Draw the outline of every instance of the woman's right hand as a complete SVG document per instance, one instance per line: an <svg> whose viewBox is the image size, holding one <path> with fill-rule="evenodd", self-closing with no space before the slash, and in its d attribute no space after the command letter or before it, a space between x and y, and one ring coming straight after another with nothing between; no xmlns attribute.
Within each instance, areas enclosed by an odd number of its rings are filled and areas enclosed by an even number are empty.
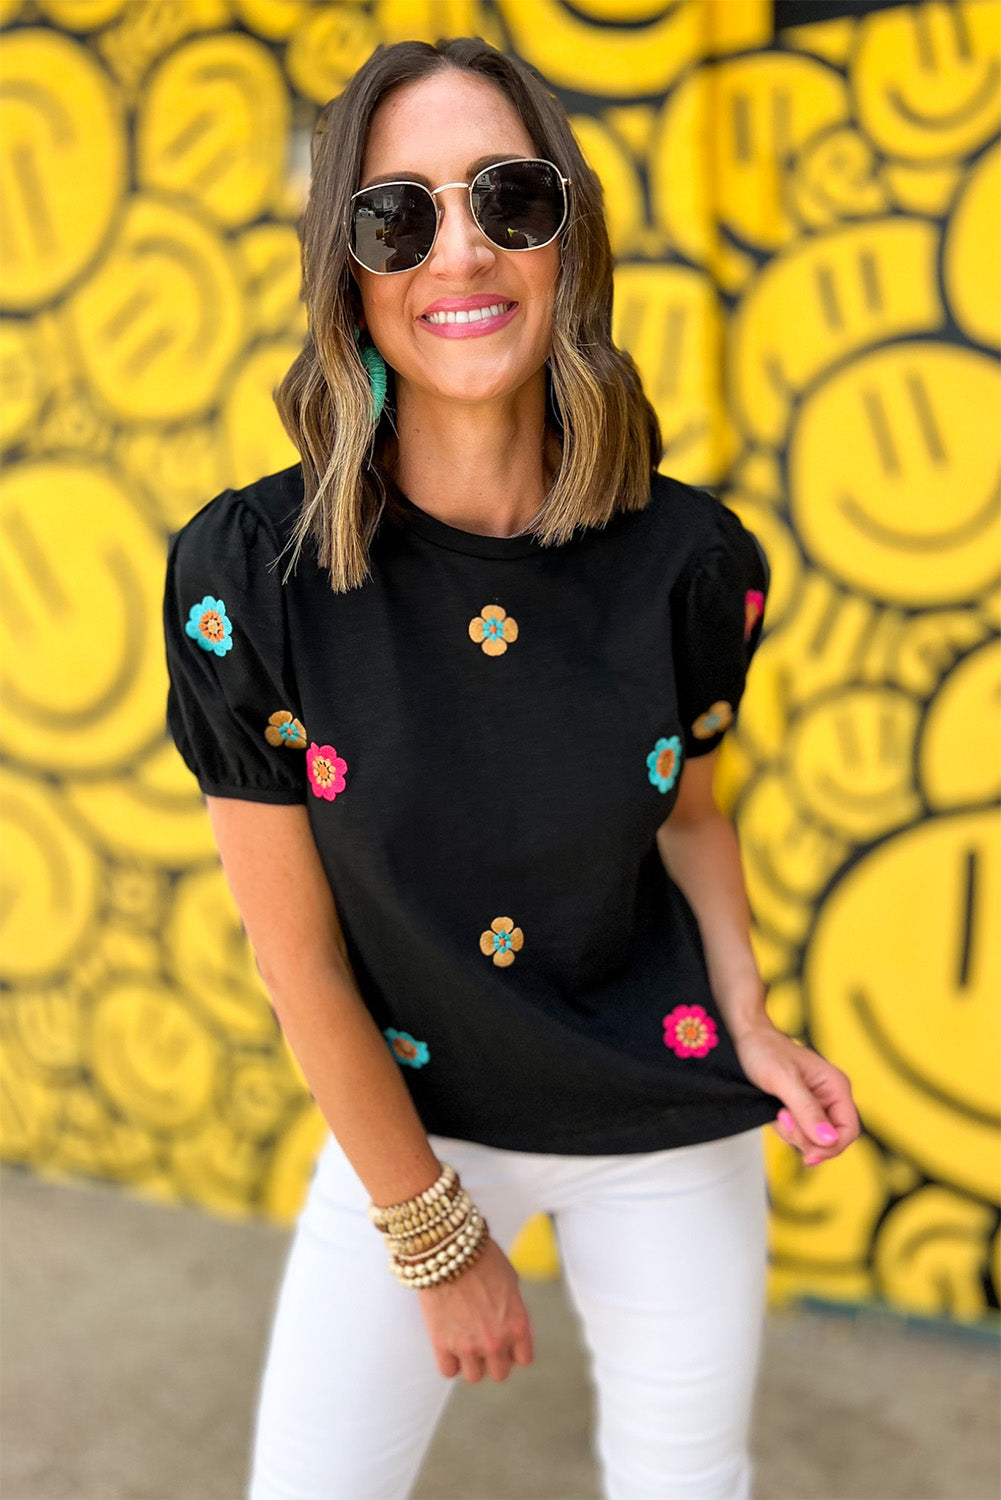
<svg viewBox="0 0 1001 1500"><path fill-rule="evenodd" d="M502 1249L488 1235L483 1249L476 1262L453 1281L417 1290L440 1372L449 1379L459 1373L470 1383L479 1383L486 1372L494 1381L505 1381L513 1364L530 1365L534 1357L530 1320L519 1290L517 1273Z"/></svg>

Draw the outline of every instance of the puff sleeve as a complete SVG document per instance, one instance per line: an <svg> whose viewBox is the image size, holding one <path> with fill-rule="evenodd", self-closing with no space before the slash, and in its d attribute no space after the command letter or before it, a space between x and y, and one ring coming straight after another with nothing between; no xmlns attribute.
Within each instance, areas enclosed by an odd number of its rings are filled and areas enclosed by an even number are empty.
<svg viewBox="0 0 1001 1500"><path fill-rule="evenodd" d="M672 593L672 641L679 706L686 756L695 758L716 748L736 716L751 659L760 639L770 576L768 561L759 542L728 509L716 501L711 535L694 553L682 571Z"/></svg>
<svg viewBox="0 0 1001 1500"><path fill-rule="evenodd" d="M279 548L268 527L235 491L223 491L170 538L164 601L164 630L168 673L167 726L178 750L205 794L267 803L294 804L307 802L306 740L289 655L284 596L280 567L274 566Z"/></svg>

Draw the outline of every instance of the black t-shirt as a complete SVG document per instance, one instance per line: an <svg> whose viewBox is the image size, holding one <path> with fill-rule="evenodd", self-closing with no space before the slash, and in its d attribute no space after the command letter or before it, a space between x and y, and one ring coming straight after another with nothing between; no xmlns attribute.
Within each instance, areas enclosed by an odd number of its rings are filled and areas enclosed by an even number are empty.
<svg viewBox="0 0 1001 1500"><path fill-rule="evenodd" d="M698 928L689 905L665 872L655 833L672 809L684 760L714 749L736 710L762 622L768 572L761 549L731 511L707 494L656 473L648 506L547 548L532 535L501 539L453 529L395 492L371 548L371 577L359 588L337 595L313 555L305 553L284 586L281 553L303 500L301 468L297 465L208 503L171 541L165 603L169 730L204 794L306 807L361 994L395 1055L427 1131L517 1150L581 1155L649 1151L734 1134L773 1119L781 1103L746 1079L710 990Z"/></svg>

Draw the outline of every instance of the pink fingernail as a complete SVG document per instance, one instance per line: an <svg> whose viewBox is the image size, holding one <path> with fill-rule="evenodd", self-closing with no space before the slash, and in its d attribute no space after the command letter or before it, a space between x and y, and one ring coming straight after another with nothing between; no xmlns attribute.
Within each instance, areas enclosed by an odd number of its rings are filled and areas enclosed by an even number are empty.
<svg viewBox="0 0 1001 1500"><path fill-rule="evenodd" d="M803 1158L803 1165L810 1167L820 1163L824 1158L817 1156L811 1156Z"/></svg>
<svg viewBox="0 0 1001 1500"><path fill-rule="evenodd" d="M794 1122L790 1112L786 1109L781 1109L777 1117L778 1121L785 1129L790 1130L794 1129Z"/></svg>
<svg viewBox="0 0 1001 1500"><path fill-rule="evenodd" d="M829 1145L837 1142L837 1132L828 1122L821 1122L816 1126L814 1134L819 1142L825 1145Z"/></svg>

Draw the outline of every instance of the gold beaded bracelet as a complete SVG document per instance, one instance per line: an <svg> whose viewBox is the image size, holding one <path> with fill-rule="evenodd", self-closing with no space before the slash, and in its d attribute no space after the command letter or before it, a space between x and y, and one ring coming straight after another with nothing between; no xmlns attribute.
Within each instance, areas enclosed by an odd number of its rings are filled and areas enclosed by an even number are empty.
<svg viewBox="0 0 1001 1500"><path fill-rule="evenodd" d="M478 1221L470 1231L472 1237L463 1243L450 1248L452 1253L440 1252L417 1264L399 1264L394 1257L390 1259L390 1267L402 1284L418 1289L453 1281L476 1262L483 1251L488 1234L488 1224L478 1215Z"/></svg>
<svg viewBox="0 0 1001 1500"><path fill-rule="evenodd" d="M472 1206L468 1193L463 1189L454 1201L454 1206L449 1214L437 1223L423 1228L417 1232L409 1231L396 1235L386 1234L386 1238L393 1241L394 1247L407 1254L427 1250L448 1236L465 1222Z"/></svg>
<svg viewBox="0 0 1001 1500"><path fill-rule="evenodd" d="M368 1210L371 1221L379 1228L388 1227L394 1218L407 1217L415 1217L429 1208L457 1184L458 1175L454 1167L449 1164L443 1164L441 1173L434 1183L427 1189L410 1199L394 1205L380 1207L372 1203Z"/></svg>
<svg viewBox="0 0 1001 1500"><path fill-rule="evenodd" d="M402 1284L416 1288L427 1287L454 1280L480 1257L488 1232L488 1225L461 1185L456 1168L444 1163L440 1175L429 1188L409 1200L389 1206L369 1205L369 1217L391 1245L390 1267Z"/></svg>
<svg viewBox="0 0 1001 1500"><path fill-rule="evenodd" d="M414 1209L408 1213L393 1214L386 1224L377 1226L383 1234L396 1236L419 1233L426 1229L430 1229L444 1221L452 1213L463 1190L457 1184L450 1192L437 1199L431 1207Z"/></svg>
<svg viewBox="0 0 1001 1500"><path fill-rule="evenodd" d="M399 1263L422 1263L442 1256L448 1247L459 1245L471 1238L471 1232L477 1225L481 1217L477 1208L470 1203L470 1208L460 1224L447 1235L430 1246L413 1250L407 1249L399 1240L393 1243L392 1257Z"/></svg>

